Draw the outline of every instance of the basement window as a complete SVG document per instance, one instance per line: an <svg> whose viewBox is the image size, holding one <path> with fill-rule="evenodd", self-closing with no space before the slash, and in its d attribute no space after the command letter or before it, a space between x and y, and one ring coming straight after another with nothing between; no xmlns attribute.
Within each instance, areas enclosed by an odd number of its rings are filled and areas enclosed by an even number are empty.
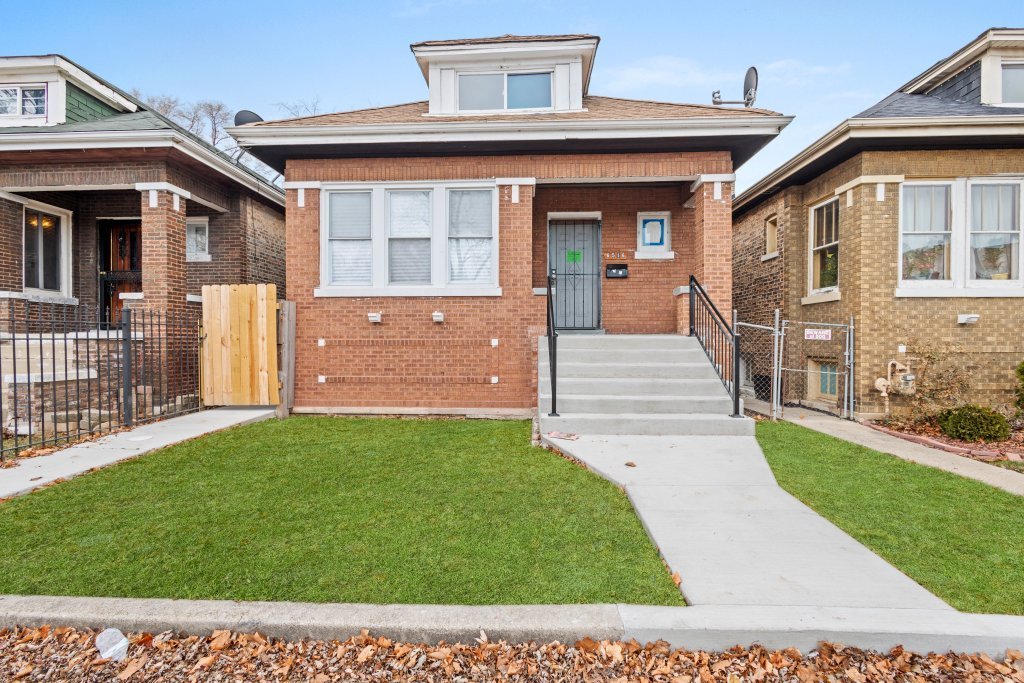
<svg viewBox="0 0 1024 683"><path fill-rule="evenodd" d="M46 112L46 87L40 86L0 85L0 116L11 117L22 116L29 117L44 116Z"/></svg>

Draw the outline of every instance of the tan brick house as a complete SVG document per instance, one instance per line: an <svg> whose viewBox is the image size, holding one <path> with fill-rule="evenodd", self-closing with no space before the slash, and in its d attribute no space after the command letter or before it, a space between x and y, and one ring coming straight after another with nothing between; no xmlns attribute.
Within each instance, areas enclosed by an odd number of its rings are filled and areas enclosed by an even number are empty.
<svg viewBox="0 0 1024 683"><path fill-rule="evenodd" d="M62 56L0 57L0 315L24 301L92 308L100 319L114 319L125 302L161 310L179 311L198 299L203 283L272 282L284 287L284 196L281 190L219 150L151 110L131 96Z"/></svg>
<svg viewBox="0 0 1024 683"><path fill-rule="evenodd" d="M777 134L791 119L767 110L618 99L589 94L589 81L599 39L590 35L522 36L417 43L411 48L428 86L428 100L388 107L250 124L231 129L240 145L286 175L288 291L297 306L296 411L529 414L537 404L537 343L545 333L547 273L554 268L560 278L554 294L558 328L567 331L611 335L672 334L687 330L687 282L695 274L722 310L731 308L731 198L735 169Z"/></svg>
<svg viewBox="0 0 1024 683"><path fill-rule="evenodd" d="M841 323L855 317L854 395L859 416L883 414L886 403L877 385L881 377L892 384L888 392L892 411L907 410L930 378L932 392L940 368L958 367L966 373L971 389L960 398L996 407L1009 405L1015 383L1013 368L1024 359L1024 285L1021 193L1024 189L1024 29L991 29L872 107L843 122L734 200L734 303L741 320L768 325L775 307L789 320ZM786 365L807 374L788 384L785 399L835 409L843 389L834 379L845 363L834 351L817 354L810 343L795 345L800 357L786 357Z"/></svg>

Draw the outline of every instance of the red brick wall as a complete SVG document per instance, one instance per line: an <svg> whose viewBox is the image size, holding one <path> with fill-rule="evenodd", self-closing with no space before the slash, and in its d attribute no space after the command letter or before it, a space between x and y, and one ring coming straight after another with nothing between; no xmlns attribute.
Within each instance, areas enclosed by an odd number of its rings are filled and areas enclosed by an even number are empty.
<svg viewBox="0 0 1024 683"><path fill-rule="evenodd" d="M305 207L297 207L297 190L289 190L287 209L287 269L289 298L297 304L296 409L393 407L414 410L529 409L536 401L536 337L544 333L544 298L531 294L536 277L533 254L546 248L535 245L537 216L552 202L597 201L607 205L586 208L607 211L608 235L602 251L627 251L633 272L623 287L610 288L606 323L613 332L673 331L677 322L671 288L684 283L692 257L692 212L682 208L682 190L677 181L673 187L638 189L601 188L572 200L570 190L563 194L540 187L535 203L532 186L521 186L519 204L512 204L510 187L499 187L500 297L406 298L313 298L313 290L319 283L319 191L305 190ZM290 160L285 175L288 181L366 181L493 178L617 178L731 173L731 160L726 152L583 155L534 155L436 158ZM672 263L635 263L634 259L637 210L673 210L673 244L682 254ZM650 293L659 301L639 314L630 303L629 285ZM368 323L367 312L383 312L383 325ZM431 312L444 311L444 324L431 323Z"/></svg>
<svg viewBox="0 0 1024 683"><path fill-rule="evenodd" d="M655 333L672 333L676 331L676 311L672 288L686 284L693 265L693 210L682 207L684 191L688 193L688 182L685 191L680 184L660 186L576 186L538 187L533 220L533 282L535 287L545 287L548 267L547 241L548 233L548 212L601 211L601 310L602 326L607 332L616 334ZM676 259L660 261L634 258L637 246L637 213L646 211L671 211L671 242ZM602 276L607 263L626 263L629 267L629 278L608 280Z"/></svg>
<svg viewBox="0 0 1024 683"><path fill-rule="evenodd" d="M22 261L23 252L21 248L23 228L23 205L15 202L0 198L0 290L20 291L22 285L23 276Z"/></svg>

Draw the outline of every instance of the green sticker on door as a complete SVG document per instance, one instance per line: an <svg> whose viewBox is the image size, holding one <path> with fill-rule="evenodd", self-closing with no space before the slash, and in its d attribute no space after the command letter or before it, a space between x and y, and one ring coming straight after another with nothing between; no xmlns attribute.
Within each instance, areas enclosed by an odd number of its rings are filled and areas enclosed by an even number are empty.
<svg viewBox="0 0 1024 683"><path fill-rule="evenodd" d="M567 250L566 253L566 263L580 263L582 260L582 250Z"/></svg>

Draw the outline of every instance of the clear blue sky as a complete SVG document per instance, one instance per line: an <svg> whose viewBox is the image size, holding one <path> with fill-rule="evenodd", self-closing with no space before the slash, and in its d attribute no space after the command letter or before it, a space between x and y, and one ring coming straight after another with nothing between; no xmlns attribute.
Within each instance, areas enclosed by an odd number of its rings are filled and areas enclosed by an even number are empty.
<svg viewBox="0 0 1024 683"><path fill-rule="evenodd" d="M284 116L276 102L319 99L322 112L399 103L426 98L426 87L407 45L418 40L516 34L593 32L602 38L589 91L594 94L700 103L709 103L712 89L720 88L726 99L739 98L744 70L753 63L762 71L758 105L797 117L782 135L740 170L739 190L756 180L846 117L862 110L992 26L1024 26L1024 0L877 2L648 2L544 0L382 0L357 2L233 0L159 2L19 2L0 0L0 13L7 27L0 49L4 55L62 53L123 88L178 96L185 100L220 99L234 109L249 108L270 119Z"/></svg>

